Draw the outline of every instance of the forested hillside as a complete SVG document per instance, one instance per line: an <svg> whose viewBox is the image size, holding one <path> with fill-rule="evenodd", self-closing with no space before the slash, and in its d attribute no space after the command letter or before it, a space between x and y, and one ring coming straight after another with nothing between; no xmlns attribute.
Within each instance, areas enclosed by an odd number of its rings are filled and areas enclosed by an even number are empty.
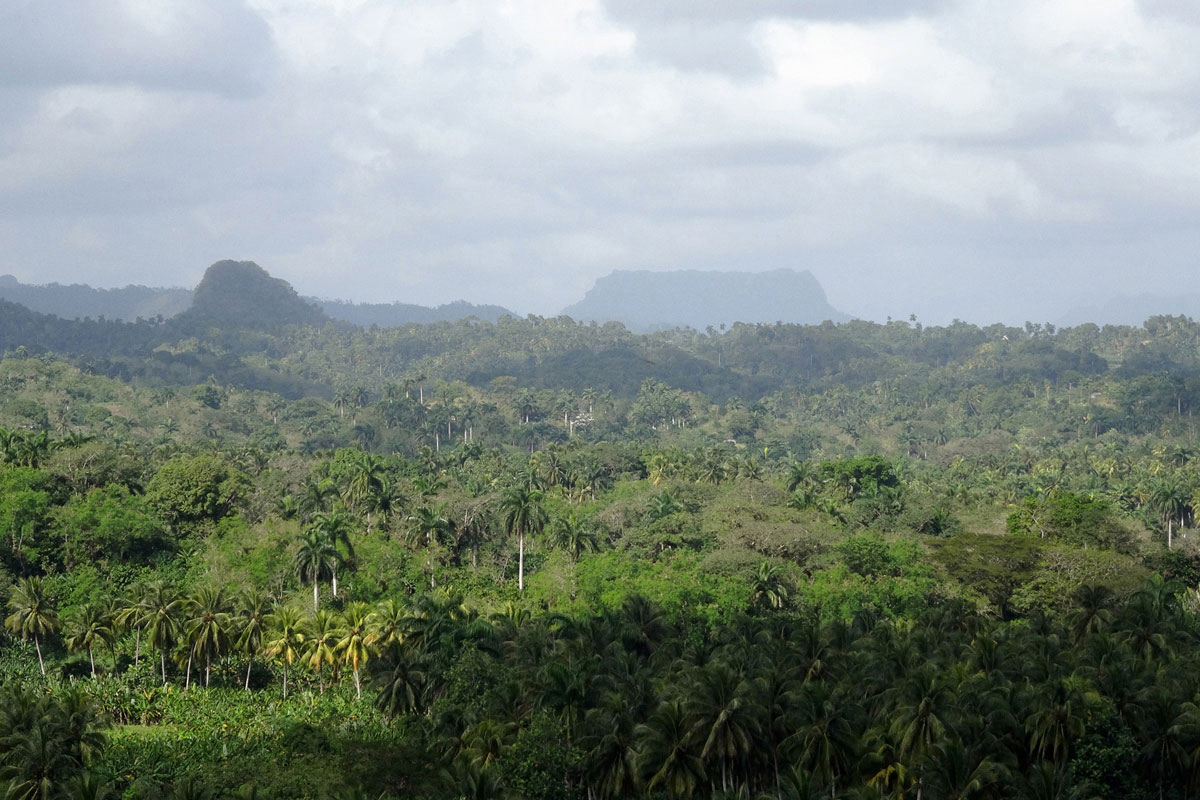
<svg viewBox="0 0 1200 800"><path fill-rule="evenodd" d="M1191 796L1200 770L1198 535L1200 476L1193 412L1200 400L1200 325L1183 317L1154 317L1141 327L924 327L914 322L734 326L723 332L679 329L638 336L621 327L535 317L362 329L292 315L321 313L275 284L252 326L211 311L229 307L217 297L177 320L158 322L65 321L4 305L0 337L0 601L6 605L0 643L0 781L13 797L520 798L713 797L1158 798Z"/></svg>

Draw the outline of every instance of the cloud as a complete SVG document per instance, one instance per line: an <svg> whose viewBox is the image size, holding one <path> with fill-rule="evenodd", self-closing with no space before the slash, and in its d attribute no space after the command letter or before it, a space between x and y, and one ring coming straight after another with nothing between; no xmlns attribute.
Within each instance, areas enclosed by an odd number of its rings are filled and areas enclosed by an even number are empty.
<svg viewBox="0 0 1200 800"><path fill-rule="evenodd" d="M0 9L0 268L29 280L85 280L100 285L194 283L208 263L226 257L254 259L307 294L437 304L459 298L504 304L520 312L556 313L612 268L812 269L837 307L876 318L917 312L924 321L1056 318L1063 309L1129 290L1133 265L1158 282L1191 280L1200 188L1200 30L1184 21L1189 6L1162 0L1014 0L1002 8L976 2L700 2L413 0L221 0L200 4L169 0L16 0Z"/></svg>
<svg viewBox="0 0 1200 800"><path fill-rule="evenodd" d="M12 0L0 8L0 84L31 87L47 87L77 84L130 85L148 88L212 92L234 96L257 92L271 65L272 44L264 21L238 0L207 0L202 3L171 0Z"/></svg>

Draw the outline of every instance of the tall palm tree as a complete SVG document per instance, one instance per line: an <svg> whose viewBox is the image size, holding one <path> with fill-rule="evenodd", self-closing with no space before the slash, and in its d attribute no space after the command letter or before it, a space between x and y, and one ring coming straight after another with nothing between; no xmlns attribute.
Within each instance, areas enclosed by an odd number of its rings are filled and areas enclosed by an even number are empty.
<svg viewBox="0 0 1200 800"><path fill-rule="evenodd" d="M287 698L289 671L291 666L300 655L305 641L304 617L294 607L277 605L267 619L268 630L263 654L271 658L277 658L282 663L284 671L283 686L283 698Z"/></svg>
<svg viewBox="0 0 1200 800"><path fill-rule="evenodd" d="M175 645L182 629L182 619L184 608L183 600L171 586L161 580L149 585L142 601L143 607L142 617L148 645L159 651L160 657L160 665L164 687L167 682L165 667L166 655Z"/></svg>
<svg viewBox="0 0 1200 800"><path fill-rule="evenodd" d="M316 513L311 530L315 531L325 538L331 552L330 573L332 592L335 599L338 595L337 567L343 563L350 563L354 557L354 550L350 537L350 533L353 526L350 517L342 511L336 509L331 511ZM345 555L341 552L344 545Z"/></svg>
<svg viewBox="0 0 1200 800"><path fill-rule="evenodd" d="M1190 509L1188 504L1189 494L1177 481L1171 478L1164 478L1154 482L1149 493L1148 504L1163 520L1166 526L1168 550L1172 548L1173 530L1173 525L1177 523L1182 525L1185 516Z"/></svg>
<svg viewBox="0 0 1200 800"><path fill-rule="evenodd" d="M325 536L319 530L311 529L301 537L300 546L295 555L293 563L300 582L311 582L313 594L313 610L317 610L319 603L319 580L332 576L334 563L337 557L337 551Z"/></svg>
<svg viewBox="0 0 1200 800"><path fill-rule="evenodd" d="M227 647L231 631L231 615L228 608L229 604L223 590L209 586L203 586L186 599L187 619L184 625L185 638L189 651L187 684L190 684L190 667L192 656L203 658L205 670L205 688L209 686L212 660L220 656Z"/></svg>
<svg viewBox="0 0 1200 800"><path fill-rule="evenodd" d="M92 679L96 676L94 649L97 644L112 645L116 638L111 617L107 614L102 606L92 603L87 603L77 608L75 613L66 618L64 627L65 643L69 650L77 652L83 650L88 652Z"/></svg>
<svg viewBox="0 0 1200 800"><path fill-rule="evenodd" d="M505 489L501 496L500 509L507 534L517 536L519 545L518 578L518 591L523 591L525 536L529 533L540 533L549 518L542 504L543 496L540 491L523 486L515 486Z"/></svg>
<svg viewBox="0 0 1200 800"><path fill-rule="evenodd" d="M372 610L368 604L361 602L347 604L342 616L343 625L342 638L338 641L336 649L343 662L351 666L354 677L357 697L361 700L361 668L367 661L371 652L370 638L372 631Z"/></svg>
<svg viewBox="0 0 1200 800"><path fill-rule="evenodd" d="M248 588L239 595L236 614L237 639L234 646L247 657L247 665L244 690L249 691L251 670L255 656L263 649L263 640L267 627L270 603L269 597L256 588Z"/></svg>
<svg viewBox="0 0 1200 800"><path fill-rule="evenodd" d="M42 676L45 677L45 667L40 645L41 640L52 635L58 630L59 620L53 601L47 596L41 579L36 577L21 579L13 590L8 602L8 606L12 613L4 620L7 629L25 639L33 638Z"/></svg>
<svg viewBox="0 0 1200 800"><path fill-rule="evenodd" d="M324 692L323 666L334 666L337 661L335 649L342 634L337 614L326 609L319 609L305 621L304 627L305 639L303 646L303 663L315 672L318 678L320 693Z"/></svg>

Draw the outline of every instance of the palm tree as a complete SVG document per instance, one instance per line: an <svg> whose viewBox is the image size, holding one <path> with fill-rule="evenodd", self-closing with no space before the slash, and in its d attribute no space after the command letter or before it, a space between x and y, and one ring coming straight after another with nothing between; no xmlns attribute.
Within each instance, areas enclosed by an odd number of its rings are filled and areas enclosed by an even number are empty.
<svg viewBox="0 0 1200 800"><path fill-rule="evenodd" d="M300 582L311 582L313 594L313 609L316 610L319 604L319 580L330 577L333 573L334 563L339 554L323 533L315 529L311 529L301 537L300 546L295 555L293 563Z"/></svg>
<svg viewBox="0 0 1200 800"><path fill-rule="evenodd" d="M540 491L522 486L514 486L503 491L500 502L500 509L507 534L517 536L519 545L518 578L518 590L523 592L525 537L527 533L539 533L546 523L548 516L542 505L543 496Z"/></svg>
<svg viewBox="0 0 1200 800"><path fill-rule="evenodd" d="M203 586L186 600L188 618L184 625L185 639L189 647L188 666L188 675L184 686L190 685L190 666L193 655L203 657L205 668L205 688L209 686L212 659L219 656L227 646L231 627L231 616L229 612L227 599L221 589Z"/></svg>
<svg viewBox="0 0 1200 800"><path fill-rule="evenodd" d="M1181 526L1189 509L1188 502L1188 493L1174 480L1169 477L1156 481L1151 488L1148 499L1148 504L1164 521L1167 531L1167 543L1168 549L1172 549L1172 541L1173 525L1178 522Z"/></svg>
<svg viewBox="0 0 1200 800"><path fill-rule="evenodd" d="M751 592L751 603L756 606L765 606L772 609L782 609L788 600L789 593L787 584L782 575L779 567L763 561L759 566L753 580Z"/></svg>
<svg viewBox="0 0 1200 800"><path fill-rule="evenodd" d="M336 613L325 609L315 611L304 623L305 640L303 644L303 663L317 674L320 693L324 692L323 667L327 664L334 667L337 660L335 650L338 640L342 634Z"/></svg>
<svg viewBox="0 0 1200 800"><path fill-rule="evenodd" d="M20 580L9 598L8 606L12 613L5 619L5 626L12 632L26 639L33 637L42 676L45 678L45 667L40 645L42 639L53 634L57 631L59 623L57 612L51 599L47 596L41 578L31 577Z"/></svg>
<svg viewBox="0 0 1200 800"><path fill-rule="evenodd" d="M646 788L651 791L662 789L671 798L689 798L694 796L698 788L706 779L703 761L693 744L683 705L677 700L662 703L645 722L634 729L638 743L637 762L644 777Z"/></svg>
<svg viewBox="0 0 1200 800"><path fill-rule="evenodd" d="M566 550L570 556L572 563L576 563L584 552L589 551L594 552L600 550L599 538L593 529L585 523L580 521L577 515L573 512L564 517L557 518L551 527L550 536L550 542L551 546Z"/></svg>
<svg viewBox="0 0 1200 800"><path fill-rule="evenodd" d="M705 761L715 758L720 765L722 792L728 791L737 785L736 769L738 765L745 762L752 753L760 727L758 710L753 701L753 685L743 679L740 674L723 664L715 664L700 670L697 681L690 688L687 709L687 723L697 742L703 742L700 757Z"/></svg>
<svg viewBox="0 0 1200 800"><path fill-rule="evenodd" d="M368 644L378 650L403 642L408 625L409 617L408 609L394 599L390 598L379 604L372 617L373 624L368 636Z"/></svg>
<svg viewBox="0 0 1200 800"><path fill-rule="evenodd" d="M352 525L350 516L336 509L331 511L317 513L314 518L314 523L311 529L317 532L325 538L332 552L330 567L331 588L335 599L338 595L337 568L340 563L350 563L354 557L354 551L350 536ZM341 548L344 544L346 553L343 557Z"/></svg>
<svg viewBox="0 0 1200 800"><path fill-rule="evenodd" d="M174 589L161 580L148 586L142 602L143 608L141 619L144 625L148 645L159 651L162 676L164 687L167 682L165 668L166 655L175 645L182 626L183 600Z"/></svg>
<svg viewBox="0 0 1200 800"><path fill-rule="evenodd" d="M113 618L114 625L125 631L131 630L135 632L135 647L134 666L138 666L140 659L140 644L142 633L145 627L146 595L145 589L143 587L140 592L118 599L118 608Z"/></svg>
<svg viewBox="0 0 1200 800"><path fill-rule="evenodd" d="M372 612L368 604L361 602L355 602L347 605L343 613L343 635L336 648L343 662L350 665L354 675L357 697L361 700L361 685L360 670L369 658L371 649L370 642L372 619Z"/></svg>
<svg viewBox="0 0 1200 800"><path fill-rule="evenodd" d="M87 603L78 608L75 614L70 615L65 621L65 643L69 650L77 652L85 649L89 656L92 679L96 677L94 649L97 644L112 645L116 638L112 625L112 619L100 605Z"/></svg>
<svg viewBox="0 0 1200 800"><path fill-rule="evenodd" d="M238 634L235 647L247 656L247 665L244 690L249 692L251 670L254 658L263 648L263 637L267 627L269 598L257 588L248 588L238 596L237 621Z"/></svg>
<svg viewBox="0 0 1200 800"><path fill-rule="evenodd" d="M289 669L299 655L305 642L304 619L298 610L290 606L277 606L267 619L268 630L264 653L267 657L279 659L284 668L283 689L283 698L287 697Z"/></svg>

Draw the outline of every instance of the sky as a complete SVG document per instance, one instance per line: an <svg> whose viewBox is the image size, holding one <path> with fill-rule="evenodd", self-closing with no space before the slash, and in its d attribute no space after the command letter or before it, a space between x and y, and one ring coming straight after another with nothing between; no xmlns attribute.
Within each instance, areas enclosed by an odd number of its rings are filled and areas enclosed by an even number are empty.
<svg viewBox="0 0 1200 800"><path fill-rule="evenodd" d="M1200 4L1189 0L471 0L6 0L0 6L0 271L30 282L192 286L211 262L226 258L253 260L306 295L366 301L498 303L522 314L554 315L613 269L811 270L835 307L865 319L917 317L926 323L1055 320L1071 309L1125 294L1195 292L1200 241Z"/></svg>

